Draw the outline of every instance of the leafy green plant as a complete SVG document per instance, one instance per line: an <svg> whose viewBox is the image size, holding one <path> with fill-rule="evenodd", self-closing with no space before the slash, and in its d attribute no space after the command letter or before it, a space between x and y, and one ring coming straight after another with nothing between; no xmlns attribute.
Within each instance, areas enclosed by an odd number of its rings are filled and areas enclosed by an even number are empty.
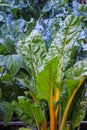
<svg viewBox="0 0 87 130"><path fill-rule="evenodd" d="M86 90L85 85L87 66L86 68L87 61L86 55L84 58L85 49L82 56L80 52L78 53L79 48L83 45L87 38L86 31L86 9L86 5L82 5L75 1L71 5L65 0L64 0L61 3L60 0L55 1L55 0L47 3L39 14L37 14L39 7L34 12L34 7L37 6L38 2L30 1L30 3L27 1L15 2L17 1L1 2L0 4L1 8L0 15L1 20L0 23L0 38L1 36L0 45L0 91L0 116L4 121L6 126L10 120L13 114L13 108L18 117L27 124L34 127L37 127L38 130L46 130L50 128L50 130L56 130L54 129L64 130L68 129L73 130L80 125L80 123L84 117L86 109L82 103L80 103L84 100L85 90ZM39 20L42 20L43 27L43 31L41 36L39 31L32 30L35 25L35 21L29 21L32 15L36 20L41 14L40 13L44 14L42 15ZM49 17L46 25L45 27L42 19ZM24 10L30 14L25 16ZM50 45L45 46L45 43L49 43L50 40ZM43 35L46 42L44 42L42 35ZM16 100L18 95L18 101L13 101ZM22 93L19 92L23 89ZM49 125L47 122L50 122L50 126ZM13 102L11 105L11 101ZM10 101L10 102L5 101Z"/></svg>
<svg viewBox="0 0 87 130"><path fill-rule="evenodd" d="M20 97L18 98L18 102L12 102L15 107L15 111L19 118L24 121L30 125L35 126L35 123L38 129L38 130L42 129L47 130L49 127L46 123L49 118L50 118L50 130L55 130L57 129L62 130L66 130L69 126L65 124L70 120L69 129L74 129L79 126L85 115L86 109L81 103L84 98L85 89L84 85L86 78L86 73L87 69L86 65L87 63L86 58L79 61L76 60L76 56L78 51L79 45L79 38L81 31L82 31L80 18L71 15L66 18L61 29L57 32L55 37L51 44L51 45L48 52L45 51L43 41L41 36L37 31L33 32L25 39L24 40L19 42L18 47L18 53L19 53L24 57L25 61L25 62L29 68L29 71L31 68L31 76L33 80L30 80L27 84L26 80L22 79L21 81L26 84L29 89L29 92L25 92L26 96L27 96L31 95L30 99L27 97ZM48 119L46 115L47 111L49 115ZM33 104L35 108L32 109ZM39 108L39 114L37 111ZM21 79L19 76L19 80ZM40 48L40 51L36 51L39 50Z"/></svg>

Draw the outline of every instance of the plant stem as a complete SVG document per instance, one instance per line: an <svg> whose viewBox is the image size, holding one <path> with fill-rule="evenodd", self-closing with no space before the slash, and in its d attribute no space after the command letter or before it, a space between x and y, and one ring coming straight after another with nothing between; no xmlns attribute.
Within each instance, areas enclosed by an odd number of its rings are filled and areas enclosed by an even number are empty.
<svg viewBox="0 0 87 130"><path fill-rule="evenodd" d="M58 88L57 87L56 93L56 97L55 102L59 101L60 96L60 92ZM58 105L55 112L55 122L57 128L57 125L58 113L59 110Z"/></svg>
<svg viewBox="0 0 87 130"><path fill-rule="evenodd" d="M47 126L45 118L42 122L42 126L43 130L47 130Z"/></svg>
<svg viewBox="0 0 87 130"><path fill-rule="evenodd" d="M41 125L42 129L40 130L47 130L47 127L46 118L46 116L44 120L42 120ZM45 112L43 108L43 113L45 117Z"/></svg>
<svg viewBox="0 0 87 130"><path fill-rule="evenodd" d="M67 117L69 109L74 98L77 92L82 84L86 78L87 77L82 77L82 78L79 83L75 90L70 98L68 102L65 110L63 116L60 128L59 130L63 130Z"/></svg>
<svg viewBox="0 0 87 130"><path fill-rule="evenodd" d="M55 130L55 116L54 105L54 101L53 92L53 88L51 88L50 95L50 130Z"/></svg>
<svg viewBox="0 0 87 130"><path fill-rule="evenodd" d="M34 102L35 103L36 103L36 99L34 94L32 94L34 93L30 91L30 95L31 95Z"/></svg>
<svg viewBox="0 0 87 130"><path fill-rule="evenodd" d="M32 107L31 109L33 114L36 124L38 130L40 130L40 128L37 120L34 112L33 111Z"/></svg>
<svg viewBox="0 0 87 130"><path fill-rule="evenodd" d="M61 63L59 69L58 80L59 84L59 88L57 88L56 93L56 95L55 102L59 101L60 95L60 90L59 89L61 85L61 78L62 68L64 60L64 56L62 56L61 61ZM57 125L58 113L59 109L57 105L57 108L55 112L55 117L56 127Z"/></svg>

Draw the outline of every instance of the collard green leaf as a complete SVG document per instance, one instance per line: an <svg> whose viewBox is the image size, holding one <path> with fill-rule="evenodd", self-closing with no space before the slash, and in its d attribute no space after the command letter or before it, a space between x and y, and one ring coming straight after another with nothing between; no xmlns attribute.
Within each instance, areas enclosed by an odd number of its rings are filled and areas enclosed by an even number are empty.
<svg viewBox="0 0 87 130"><path fill-rule="evenodd" d="M7 51L11 53L15 53L16 51L16 47L15 49L14 41L10 38L12 37L8 36L6 37L5 38L5 39L3 43L2 44L6 49Z"/></svg>
<svg viewBox="0 0 87 130"><path fill-rule="evenodd" d="M22 57L19 55L14 54L14 55L9 56L7 60L7 68L9 72L13 75L16 75L20 69L21 68L25 68L23 69L27 70L28 73L28 70L24 63L23 57Z"/></svg>
<svg viewBox="0 0 87 130"><path fill-rule="evenodd" d="M0 110L2 119L4 122L5 127L11 119L13 114L13 107L11 103L7 102L1 102L0 105Z"/></svg>
<svg viewBox="0 0 87 130"><path fill-rule="evenodd" d="M0 66L6 65L6 62L7 56L0 55Z"/></svg>

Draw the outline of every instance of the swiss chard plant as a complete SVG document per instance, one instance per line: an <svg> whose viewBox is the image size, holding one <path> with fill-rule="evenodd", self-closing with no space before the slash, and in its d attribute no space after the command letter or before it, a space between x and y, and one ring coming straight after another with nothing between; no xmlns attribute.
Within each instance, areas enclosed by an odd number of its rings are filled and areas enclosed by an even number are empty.
<svg viewBox="0 0 87 130"><path fill-rule="evenodd" d="M86 91L85 84L87 72L87 58L79 60L77 60L77 54L80 42L79 37L82 31L81 24L81 19L72 15L69 15L64 21L62 28L59 29L55 36L53 41L52 42L48 52L46 50L44 42L41 35L37 31L33 31L30 35L23 40L19 42L17 52L24 57L25 63L28 68L29 68L30 72L30 77L21 73L15 78L17 79L23 83L24 85L28 87L29 91L25 91L26 96L18 97L18 102L14 101L13 104L16 113L18 117L29 125L34 126L36 126L38 130L48 130L46 129L55 130L65 130L70 129L74 130L75 128L79 126L85 115L86 109L81 103L84 99L85 89ZM26 78L22 78L23 74L25 77Z"/></svg>
<svg viewBox="0 0 87 130"><path fill-rule="evenodd" d="M86 88L85 89L87 70L87 57L87 51L85 47L87 40L87 36L86 32L87 28L86 21L86 10L87 6L80 4L76 1L73 1L71 5L67 0L59 1L61 0L48 1L47 3L41 11L39 7L39 0L31 1L20 0L19 2L12 0L13 1L6 0L8 1L0 1L0 48L0 119L3 119L5 126L9 122L12 116L14 110L18 117L28 125L35 127L39 130L48 130L46 129L55 130L64 130L68 129L73 130L79 126L85 115L86 109L82 102L84 99ZM41 31L42 35L41 36L40 32L33 30L35 23L31 18L32 17L36 20L40 15L41 29L43 30L37 29ZM45 42L44 42L42 34L44 36ZM12 100L17 100L18 95L18 101L14 101ZM24 13L26 10L26 15ZM38 7L37 9L34 7ZM12 101L14 102L11 104ZM45 43L46 42L46 47Z"/></svg>

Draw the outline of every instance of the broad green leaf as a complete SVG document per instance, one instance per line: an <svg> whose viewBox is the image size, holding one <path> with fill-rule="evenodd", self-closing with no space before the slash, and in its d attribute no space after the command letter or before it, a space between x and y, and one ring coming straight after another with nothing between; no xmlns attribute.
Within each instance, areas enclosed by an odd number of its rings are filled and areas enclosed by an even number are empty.
<svg viewBox="0 0 87 130"><path fill-rule="evenodd" d="M65 74L67 80L68 79L78 79L83 76L86 76L87 74L87 58L84 59L86 60L81 60L76 62L71 68L67 70Z"/></svg>
<svg viewBox="0 0 87 130"><path fill-rule="evenodd" d="M12 53L16 53L16 49L14 43L14 41L10 38L12 37L9 36L5 37L5 39L3 43L1 44L4 46L8 52Z"/></svg>
<svg viewBox="0 0 87 130"><path fill-rule="evenodd" d="M46 57L47 61L50 61L48 60L53 58L51 57L58 56L59 61L58 68L58 77L60 77L60 79L64 78L64 74L62 74L74 64L76 60L75 59L75 55L77 52L78 48L79 47L75 44L81 31L80 22L80 21L77 17L73 16L68 16L65 20L63 25L61 29L58 31L54 39L51 44L50 49L49 47L49 51Z"/></svg>
<svg viewBox="0 0 87 130"><path fill-rule="evenodd" d="M5 73L2 75L2 82L7 83L11 83L13 79L12 75L8 73L3 72ZM6 71L6 70L5 69L5 71Z"/></svg>
<svg viewBox="0 0 87 130"><path fill-rule="evenodd" d="M75 90L75 89L77 86L79 82L78 80L65 80L64 83L66 85L68 93L68 100L70 98L72 94Z"/></svg>
<svg viewBox="0 0 87 130"><path fill-rule="evenodd" d="M4 122L5 127L11 119L13 114L13 107L11 103L7 102L1 102L0 105L0 110L2 119Z"/></svg>
<svg viewBox="0 0 87 130"><path fill-rule="evenodd" d="M80 103L83 101L85 93L85 89L83 89L84 85L82 86L81 87L75 97L73 101L70 109L71 113L71 128L74 129L77 127L79 127L81 122L84 118L86 113L86 107Z"/></svg>
<svg viewBox="0 0 87 130"><path fill-rule="evenodd" d="M64 127L66 121L67 121L68 115L70 116L75 113L74 113L69 114L69 111L71 111L71 108L73 109L73 107L76 108L74 107L74 103L76 104L76 102L78 100L79 101L79 99L82 100L83 99L83 97L81 97L78 99L78 97L77 96L79 96L79 91L80 91L80 95L83 95L84 87L82 86L86 78L86 77L83 77L79 80L79 82L76 82L74 81L74 84L71 85L76 85L74 86L75 89L73 90L73 92L70 91L71 92L71 94L68 100L67 101L63 115L62 115L61 127L60 127L60 130L62 130ZM61 107L63 107L65 105L61 104ZM82 120L82 118L79 119ZM69 89L68 90L69 91ZM71 107L71 106L73 106ZM76 110L75 111L76 112ZM78 84L77 84L78 83ZM77 85L76 84L77 84ZM70 93L69 93L70 94ZM77 100L76 100L77 99ZM75 101L75 102L74 102ZM74 102L74 103L73 103ZM73 105L72 104L73 104Z"/></svg>
<svg viewBox="0 0 87 130"><path fill-rule="evenodd" d="M35 30L31 32L29 36L28 36L24 39L21 41L19 41L18 46L18 53L20 53L23 57L27 67L29 70L31 74L31 79L29 81L29 85L27 86L33 89L34 88L35 90L35 78L38 73L42 68L43 60L45 58L46 54L46 49L44 41L41 34L37 31L35 31Z"/></svg>
<svg viewBox="0 0 87 130"><path fill-rule="evenodd" d="M76 110L73 112L71 121L72 123L72 128L75 129L77 127L79 127L84 118L86 114L86 110L85 106L78 105L76 109L74 108L76 107L72 108Z"/></svg>
<svg viewBox="0 0 87 130"><path fill-rule="evenodd" d="M28 70L25 65L24 62L23 57L22 57L19 55L13 54L15 55L10 55L7 60L7 68L12 75L16 75L20 69L21 68L25 68L23 69L27 70L28 73Z"/></svg>
<svg viewBox="0 0 87 130"><path fill-rule="evenodd" d="M30 117L24 113L22 108L19 103L20 102L13 101L12 105L13 104L15 114L19 117L20 121L21 120L26 124L30 126L35 126L36 125L33 117Z"/></svg>
<svg viewBox="0 0 87 130"><path fill-rule="evenodd" d="M63 114L67 104L68 104L68 102L71 97L77 86L79 81L77 80L64 80L61 85L61 89L60 87L61 91L60 96L61 110L62 115L63 117Z"/></svg>
<svg viewBox="0 0 87 130"><path fill-rule="evenodd" d="M65 84L62 84L61 87L60 99L59 102L60 100L61 110L61 116L63 116L64 111L66 107L68 100L68 90Z"/></svg>
<svg viewBox="0 0 87 130"><path fill-rule="evenodd" d="M24 69L20 69L15 78L15 79L19 81L21 85L22 84L26 89L26 87L32 90L33 92L34 89L30 86L33 86L29 84L35 84L33 82L33 78L32 80L31 78L31 73L29 71L29 73L25 70ZM32 81L31 83L31 79Z"/></svg>
<svg viewBox="0 0 87 130"><path fill-rule="evenodd" d="M45 43L41 35L38 31L35 30L31 32L29 36L25 37L27 38L22 41L19 41L18 46L18 51L24 58L27 65L33 74L34 72L35 76L38 72L39 70L40 72L40 68L43 63L43 59L45 58L46 54L46 50Z"/></svg>
<svg viewBox="0 0 87 130"><path fill-rule="evenodd" d="M70 50L70 52L75 45L76 40L77 40L81 30L80 24L80 20L76 17L72 16L68 16L65 20L63 26L57 33L53 41L52 40L51 46L49 50L49 54L53 55L51 56L58 55L60 57L64 55L64 59L66 55L65 56L65 52ZM69 58L69 53L68 56Z"/></svg>
<svg viewBox="0 0 87 130"><path fill-rule="evenodd" d="M32 103L33 102L28 99L24 97L19 97L18 99L20 107L21 107L25 115L27 115L29 117L34 119L36 123L37 124L38 123L39 125L44 118L44 116L40 108L40 106L36 105L38 104Z"/></svg>
<svg viewBox="0 0 87 130"><path fill-rule="evenodd" d="M0 45L0 54L4 54L6 52L6 48L4 46Z"/></svg>
<svg viewBox="0 0 87 130"><path fill-rule="evenodd" d="M48 63L41 72L40 71L36 78L36 89L37 97L40 99L44 99L48 101L49 104L50 100L50 91L53 86L54 89L55 85L55 82L57 70L58 63L58 59L59 58L55 57L53 59L48 62ZM52 87L52 83L53 81L53 85Z"/></svg>

